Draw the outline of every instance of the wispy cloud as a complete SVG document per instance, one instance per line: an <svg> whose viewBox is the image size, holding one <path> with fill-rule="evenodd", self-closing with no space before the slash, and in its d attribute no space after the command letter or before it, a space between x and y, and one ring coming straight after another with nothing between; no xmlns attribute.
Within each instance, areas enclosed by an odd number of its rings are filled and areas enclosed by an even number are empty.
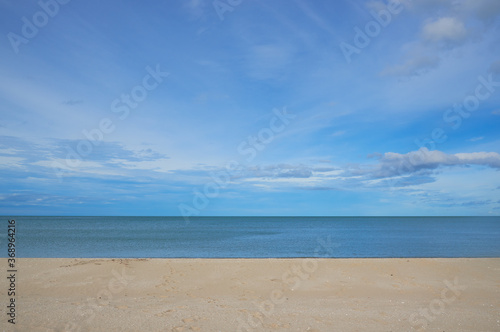
<svg viewBox="0 0 500 332"><path fill-rule="evenodd" d="M344 130L338 130L340 131L336 131L331 134L331 136L336 137L342 136L347 132Z"/></svg>
<svg viewBox="0 0 500 332"><path fill-rule="evenodd" d="M67 100L62 103L65 105L72 106L82 104L85 102L83 100L69 99L71 100Z"/></svg>
<svg viewBox="0 0 500 332"><path fill-rule="evenodd" d="M421 149L404 154L390 152L384 153L375 167L360 173L367 173L377 178L391 177L420 172L424 170L433 170L442 167L447 167L473 165L479 165L493 168L500 169L500 154L496 152L483 152L465 153L447 154L437 150L429 151L426 147Z"/></svg>
<svg viewBox="0 0 500 332"><path fill-rule="evenodd" d="M287 76L287 69L293 60L294 51L290 46L284 45L278 45L274 43L263 44L252 46L249 51L246 58L248 69L248 75L253 78L265 80L268 79L281 79Z"/></svg>
<svg viewBox="0 0 500 332"><path fill-rule="evenodd" d="M457 18L453 17L442 17L427 23L422 28L422 37L424 41L440 44L447 47L455 47L463 44L466 40L468 36L464 23Z"/></svg>
<svg viewBox="0 0 500 332"><path fill-rule="evenodd" d="M478 200L476 201L472 201L461 203L462 206L481 206L489 204L493 203L492 202L491 200Z"/></svg>
<svg viewBox="0 0 500 332"><path fill-rule="evenodd" d="M404 55L403 63L391 65L382 70L381 74L403 77L409 77L421 75L436 69L444 59L454 55L450 51L457 49L465 45L478 42L494 30L491 24L494 17L500 13L498 2L493 0L461 0L453 2L449 1L426 1L412 2L408 0L404 4L413 11L424 13L428 17L422 24L416 39L400 48Z"/></svg>
<svg viewBox="0 0 500 332"><path fill-rule="evenodd" d="M0 46L0 163L1 213L21 212L60 213L115 213L176 215L178 204L193 199L193 191L202 190L231 160L242 163L220 195L220 201L213 200L206 213L261 213L316 214L359 213L446 214L450 207L458 214L487 213L495 208L499 174L500 135L498 131L500 66L498 54L500 14L499 0L401 0L401 11L382 28L387 1L242 1L221 1L232 6L222 21L210 0L140 2L127 1L118 6L112 3L69 2L48 25L15 53L7 38ZM0 1L0 29L5 37L10 31L22 35L22 17L32 18L37 5ZM154 80L145 79L145 68L157 64L170 75L156 90L148 90ZM365 38L362 50L349 65L336 45L344 41L354 45ZM284 107L297 117L283 130L273 119L272 109ZM99 137L100 124L110 120L116 127L94 142L89 136ZM460 110L453 105L472 103L489 93L473 112ZM238 148L243 143L257 153L250 163ZM446 140L437 142L434 127L445 130ZM490 80L476 91L478 76ZM258 143L268 139L271 132L274 136L264 148ZM126 108L131 112L125 120L119 118ZM430 148L418 150L416 139ZM449 126L461 122L459 131Z"/></svg>
<svg viewBox="0 0 500 332"><path fill-rule="evenodd" d="M438 67L441 60L436 56L422 55L418 57L414 57L407 59L405 63L401 64L394 65L385 69L381 73L381 75L398 76L415 76L423 74L434 68Z"/></svg>

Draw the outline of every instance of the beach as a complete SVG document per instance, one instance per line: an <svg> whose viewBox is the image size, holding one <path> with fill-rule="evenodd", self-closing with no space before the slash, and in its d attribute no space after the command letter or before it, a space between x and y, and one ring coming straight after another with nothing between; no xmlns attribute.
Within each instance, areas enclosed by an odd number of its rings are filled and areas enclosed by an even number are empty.
<svg viewBox="0 0 500 332"><path fill-rule="evenodd" d="M15 283L15 325L8 322L8 279L2 278L2 331L290 331L500 331L500 258L446 258L320 259L316 258L280 259L82 259L60 258L18 258L16 262ZM1 258L2 266L7 270L7 258Z"/></svg>

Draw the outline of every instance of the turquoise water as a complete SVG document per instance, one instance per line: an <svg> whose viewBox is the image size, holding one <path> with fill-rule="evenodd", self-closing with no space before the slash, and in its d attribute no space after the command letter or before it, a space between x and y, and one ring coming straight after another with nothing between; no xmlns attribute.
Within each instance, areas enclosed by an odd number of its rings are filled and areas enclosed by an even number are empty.
<svg viewBox="0 0 500 332"><path fill-rule="evenodd" d="M53 257L90 258L129 257L133 258L156 257L223 258L322 257L500 257L500 217L206 217L192 218L188 224L180 217L12 217L4 217L4 226L0 224L1 246L1 257L7 257L7 219L16 219L16 257Z"/></svg>

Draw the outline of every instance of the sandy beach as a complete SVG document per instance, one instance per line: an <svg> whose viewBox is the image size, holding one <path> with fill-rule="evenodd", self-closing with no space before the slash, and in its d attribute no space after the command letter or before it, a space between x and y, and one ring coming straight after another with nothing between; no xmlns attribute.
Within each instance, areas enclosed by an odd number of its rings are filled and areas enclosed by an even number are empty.
<svg viewBox="0 0 500 332"><path fill-rule="evenodd" d="M488 259L224 259L40 259L22 258L17 260L15 280L15 325L8 323L9 279L2 278L2 331L500 331L500 258ZM2 259L2 265L7 271L7 259Z"/></svg>

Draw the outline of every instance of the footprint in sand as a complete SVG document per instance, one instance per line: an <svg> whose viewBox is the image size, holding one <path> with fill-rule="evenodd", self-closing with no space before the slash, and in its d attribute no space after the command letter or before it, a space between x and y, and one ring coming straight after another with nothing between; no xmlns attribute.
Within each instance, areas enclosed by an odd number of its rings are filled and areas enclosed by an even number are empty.
<svg viewBox="0 0 500 332"><path fill-rule="evenodd" d="M176 311L177 310L172 309L168 309L170 310L167 310L157 314L154 315L158 317L170 316L171 314L172 313Z"/></svg>

